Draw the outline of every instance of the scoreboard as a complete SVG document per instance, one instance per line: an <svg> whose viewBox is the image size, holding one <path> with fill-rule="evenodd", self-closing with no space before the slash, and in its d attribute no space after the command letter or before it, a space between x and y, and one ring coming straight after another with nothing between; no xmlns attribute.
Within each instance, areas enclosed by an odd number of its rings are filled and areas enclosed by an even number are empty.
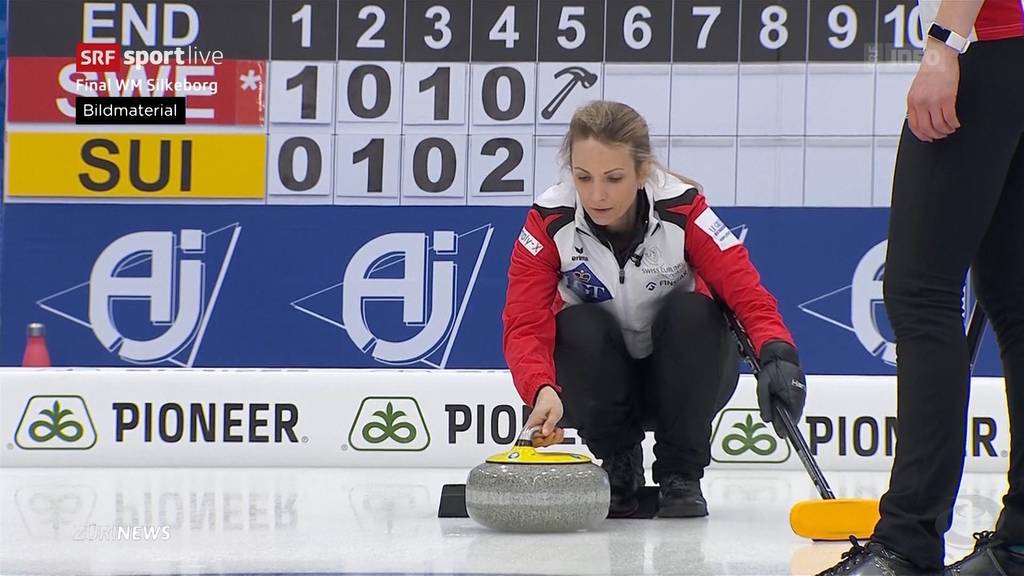
<svg viewBox="0 0 1024 576"><path fill-rule="evenodd" d="M45 321L52 355L60 365L504 369L500 318L508 280L508 254L519 235L527 206L564 176L558 152L574 110L593 99L617 100L633 106L647 119L658 162L701 183L709 202L743 241L796 340L809 373L892 374L894 355L882 294L889 199L906 98L925 44L918 0L9 0L4 194L0 209L0 365L20 364L26 323ZM75 124L77 97L108 97L122 109L151 97L184 98L184 125ZM998 357L992 348L982 353L979 375L999 373Z"/></svg>
<svg viewBox="0 0 1024 576"><path fill-rule="evenodd" d="M701 182L715 206L867 207L888 205L892 167L905 109L905 96L924 42L916 0L209 0L89 2L80 0L10 1L8 147L5 195L8 202L71 201L348 205L525 206L561 177L557 152L573 110L589 100L610 99L631 104L647 118L659 162ZM75 126L75 96L176 96L187 96L186 126ZM88 43L111 43L127 49L218 51L225 57L220 64L122 66L115 72L78 71L75 47ZM198 83L206 88L179 95L156 80Z"/></svg>

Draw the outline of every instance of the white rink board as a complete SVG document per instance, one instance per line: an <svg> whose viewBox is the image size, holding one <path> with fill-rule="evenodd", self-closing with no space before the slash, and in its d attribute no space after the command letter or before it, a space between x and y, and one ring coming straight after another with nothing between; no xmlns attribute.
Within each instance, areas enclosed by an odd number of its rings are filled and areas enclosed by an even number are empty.
<svg viewBox="0 0 1024 576"><path fill-rule="evenodd" d="M519 429L526 413L506 371L247 370L61 369L0 369L0 466L311 466L342 467L473 467L488 456L501 451ZM895 377L810 376L810 397L800 426L823 470L889 470L893 443L885 430L893 428L896 402ZM713 424L712 469L798 469L802 466L792 450L759 424L753 378L743 375L737 393ZM1002 378L977 378L973 381L967 449L967 471L1002 472L1008 467L1009 432ZM569 430L565 450L587 453L574 432ZM653 462L653 433L645 441L645 465Z"/></svg>

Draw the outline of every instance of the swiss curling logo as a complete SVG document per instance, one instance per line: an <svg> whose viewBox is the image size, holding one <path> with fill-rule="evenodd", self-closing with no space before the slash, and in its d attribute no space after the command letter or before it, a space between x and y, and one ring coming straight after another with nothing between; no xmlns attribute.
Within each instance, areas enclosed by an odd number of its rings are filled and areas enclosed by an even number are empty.
<svg viewBox="0 0 1024 576"><path fill-rule="evenodd" d="M37 303L41 308L91 330L102 346L125 362L141 365L168 365L190 367L195 362L205 330L241 231L238 223L209 232L193 229L175 231L145 231L130 233L111 242L95 259L88 281L40 299Z"/></svg>
<svg viewBox="0 0 1024 576"><path fill-rule="evenodd" d="M446 366L493 233L493 227L488 224L460 234L450 230L437 230L430 232L402 232L385 234L369 240L351 256L342 274L343 281L302 297L290 304L297 310L345 331L353 344L380 364L400 366L417 365L438 368Z"/></svg>
<svg viewBox="0 0 1024 576"><path fill-rule="evenodd" d="M720 463L782 463L790 458L791 450L788 443L776 437L770 427L762 422L757 409L726 409L721 412L715 425L712 442L712 461Z"/></svg>

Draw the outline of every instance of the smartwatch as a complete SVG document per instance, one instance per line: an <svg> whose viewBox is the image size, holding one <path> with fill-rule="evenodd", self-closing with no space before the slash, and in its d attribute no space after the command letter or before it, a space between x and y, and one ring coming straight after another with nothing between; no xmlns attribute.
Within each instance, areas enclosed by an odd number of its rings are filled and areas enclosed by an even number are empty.
<svg viewBox="0 0 1024 576"><path fill-rule="evenodd" d="M936 39L960 53L965 53L968 43L967 39L953 31L946 28L936 23L932 23L928 30L928 36Z"/></svg>

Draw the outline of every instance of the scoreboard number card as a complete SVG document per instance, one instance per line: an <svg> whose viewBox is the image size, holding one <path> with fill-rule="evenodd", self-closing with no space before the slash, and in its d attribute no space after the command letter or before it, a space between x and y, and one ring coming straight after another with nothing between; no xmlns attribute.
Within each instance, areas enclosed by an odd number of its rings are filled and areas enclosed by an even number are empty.
<svg viewBox="0 0 1024 576"><path fill-rule="evenodd" d="M404 136L402 156L402 204L467 205L466 185L467 175L466 154L468 135L449 135L441 136L410 134Z"/></svg>
<svg viewBox="0 0 1024 576"><path fill-rule="evenodd" d="M497 125L526 125L532 127L534 123L534 107L536 88L536 63L513 63L501 65L485 64L472 64L472 74L473 126L490 127Z"/></svg>
<svg viewBox="0 0 1024 576"><path fill-rule="evenodd" d="M337 182L334 188L336 204L367 204L398 205L401 186L401 152L402 136L394 134L377 135L363 134L338 134L335 141L336 153L335 157Z"/></svg>
<svg viewBox="0 0 1024 576"><path fill-rule="evenodd" d="M499 134L474 134L470 138L471 161L469 179L469 203L476 205L513 205L528 206L533 203L534 151L532 134L509 135Z"/></svg>
<svg viewBox="0 0 1024 576"><path fill-rule="evenodd" d="M467 128L467 98L469 66L464 63L406 63L404 67L403 111L403 123L407 131L437 131L445 129L465 132Z"/></svg>
<svg viewBox="0 0 1024 576"><path fill-rule="evenodd" d="M337 118L339 123L358 124L371 123L383 125L376 128L380 130L400 131L401 123L401 93L402 63L386 62L376 63L341 61L338 65L338 101Z"/></svg>
<svg viewBox="0 0 1024 576"><path fill-rule="evenodd" d="M324 197L325 202L329 202L333 183L334 165L334 140L332 135L328 133L313 134L272 132L269 137L268 194L272 196L280 196L291 195Z"/></svg>
<svg viewBox="0 0 1024 576"><path fill-rule="evenodd" d="M335 85L335 65L331 62L299 61L272 61L270 71L270 98L269 110L271 123L282 123L320 125L330 131L333 120Z"/></svg>

